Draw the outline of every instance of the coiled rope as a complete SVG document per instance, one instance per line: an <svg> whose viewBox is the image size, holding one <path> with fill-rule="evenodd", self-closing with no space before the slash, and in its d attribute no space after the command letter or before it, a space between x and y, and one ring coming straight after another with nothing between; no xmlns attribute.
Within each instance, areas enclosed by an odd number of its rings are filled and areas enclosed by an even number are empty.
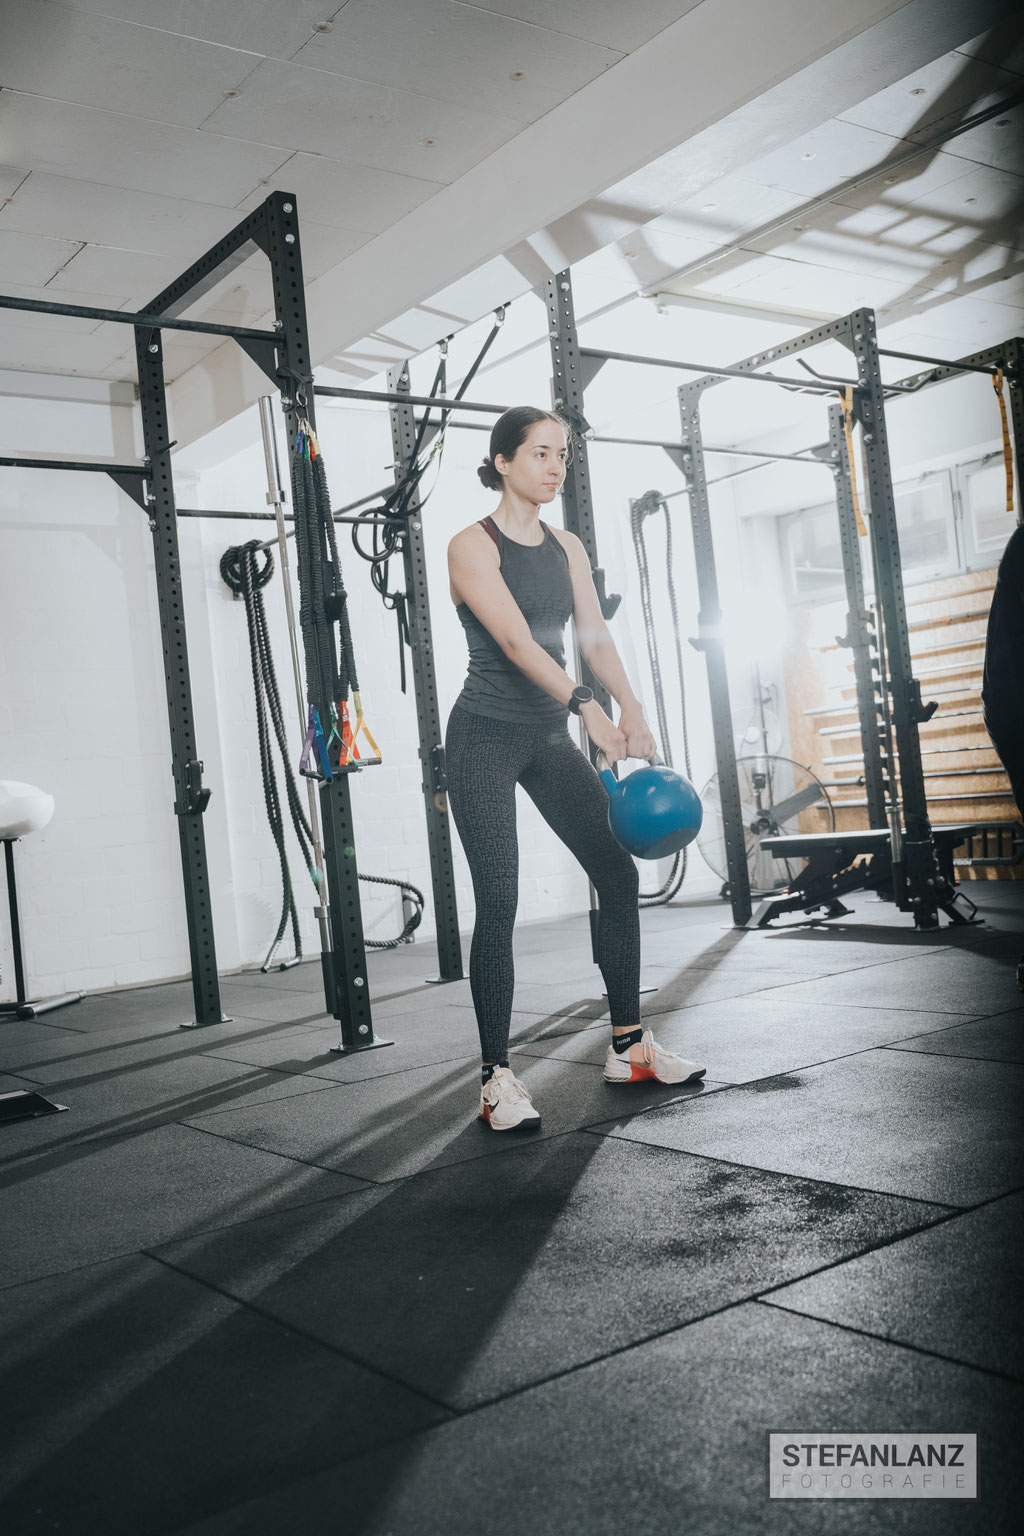
<svg viewBox="0 0 1024 1536"><path fill-rule="evenodd" d="M648 559L643 525L647 516L664 511L666 536L665 565L668 595L672 618L682 720L682 743L686 776L692 780L686 713L686 700L678 607L673 574L672 525L670 511L664 496L655 490L630 503L630 524L639 573L641 604L655 699L663 758L670 768L673 764L657 638L654 623ZM678 893L687 872L689 851L685 848L674 854L672 867L664 885L656 891L642 894L639 899L641 908L666 903Z"/></svg>

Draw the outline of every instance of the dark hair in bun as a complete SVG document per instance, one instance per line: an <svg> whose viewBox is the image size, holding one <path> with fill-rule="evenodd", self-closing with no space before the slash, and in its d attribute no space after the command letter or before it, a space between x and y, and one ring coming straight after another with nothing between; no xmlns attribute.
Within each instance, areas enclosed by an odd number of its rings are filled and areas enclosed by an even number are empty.
<svg viewBox="0 0 1024 1536"><path fill-rule="evenodd" d="M495 459L499 455L510 461L524 441L531 427L544 420L555 421L565 431L567 447L571 447L572 439L569 425L554 412L527 406L512 407L500 416L492 429L489 447L490 453L477 468L477 474L483 486L490 490L501 490L504 484L503 479L495 464Z"/></svg>
<svg viewBox="0 0 1024 1536"><path fill-rule="evenodd" d="M489 490L500 490L503 483L502 478L496 468L492 457L486 457L477 469L478 476L483 486Z"/></svg>

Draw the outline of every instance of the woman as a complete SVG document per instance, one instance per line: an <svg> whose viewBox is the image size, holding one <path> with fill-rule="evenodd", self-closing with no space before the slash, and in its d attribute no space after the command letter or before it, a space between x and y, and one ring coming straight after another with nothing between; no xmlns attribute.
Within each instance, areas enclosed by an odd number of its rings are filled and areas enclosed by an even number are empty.
<svg viewBox="0 0 1024 1536"><path fill-rule="evenodd" d="M578 714L591 740L611 761L654 754L655 744L604 622L585 549L577 536L541 522L540 508L554 500L565 478L568 432L558 416L530 407L516 407L501 415L490 436L490 453L477 472L485 488L502 491L493 515L459 532L448 548L451 597L466 631L469 648L468 678L449 718L445 745L449 804L469 863L477 906L469 973L483 1056L480 1116L493 1129L536 1129L541 1121L526 1089L508 1067L508 1046L514 985L513 933L518 893L515 787L518 782L585 869L598 894L597 960L607 988L612 1028L603 1076L611 1083L650 1080L673 1084L698 1079L707 1070L662 1049L639 1024L640 939L637 871L632 859L612 837L607 820L607 795L590 761L569 736L569 714ZM564 670L563 628L572 615L581 651L591 670L621 706L617 727L586 688L576 687Z"/></svg>

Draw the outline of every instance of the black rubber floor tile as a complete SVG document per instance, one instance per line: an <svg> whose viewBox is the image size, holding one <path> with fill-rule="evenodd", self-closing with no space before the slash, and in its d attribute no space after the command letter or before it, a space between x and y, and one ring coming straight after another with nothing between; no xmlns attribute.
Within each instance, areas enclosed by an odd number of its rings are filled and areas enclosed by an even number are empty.
<svg viewBox="0 0 1024 1536"><path fill-rule="evenodd" d="M1021 1296L1024 1291L1024 1194L1017 1193L960 1215L928 1232L913 1235L775 1292L768 1300L778 1305L1024 1380L1024 1340L1019 1325Z"/></svg>
<svg viewBox="0 0 1024 1536"><path fill-rule="evenodd" d="M6 1291L0 1341L0 1430L4 1446L0 1525L9 1534L49 1531L134 1536L172 1532L185 1522L334 1466L343 1456L359 1454L446 1419L446 1411L304 1336L227 1299L147 1257L132 1257Z"/></svg>
<svg viewBox="0 0 1024 1536"><path fill-rule="evenodd" d="M723 1165L609 1138L573 1136L521 1148L516 1155L451 1167L390 1187L160 1249L161 1255L188 1273L324 1340L452 1408L468 1409L761 1291L789 1274L802 1274L938 1217L936 1207Z"/></svg>
<svg viewBox="0 0 1024 1536"><path fill-rule="evenodd" d="M377 1009L372 1010L375 1038L392 1042L364 1052L340 1055L332 1049L342 1040L337 1020L317 1028L308 1027L282 1035L250 1041L227 1042L213 1053L224 1058L335 1081L355 1082L443 1062L464 1059L480 1061L480 1044L475 1020L462 1009L436 1009L418 1014L409 1013L382 1019Z"/></svg>
<svg viewBox="0 0 1024 1536"><path fill-rule="evenodd" d="M1024 1006L1024 996L1017 991L1013 964L1009 960L977 953L971 948L900 960L899 964L876 966L844 972L840 981L842 1002L858 1006L913 1009L976 1016L1005 1011L1019 1002ZM836 1001L836 983L830 977L789 984L776 992L779 999L814 1003Z"/></svg>
<svg viewBox="0 0 1024 1536"><path fill-rule="evenodd" d="M212 1056L194 1055L154 1064L127 1064L117 1069L102 1065L78 1077L55 1078L39 1088L68 1106L68 1114L25 1121L5 1127L3 1145L6 1156L53 1152L78 1141L99 1136L133 1135L207 1111L234 1105L255 1108L266 1102L319 1091L326 1085L314 1079L258 1068Z"/></svg>
<svg viewBox="0 0 1024 1536"><path fill-rule="evenodd" d="M109 1072L178 1061L210 1054L231 1044L240 1048L302 1037L316 1027L304 1024L283 1024L240 1017L199 1030L140 1023L135 1029L116 1028L52 1040L28 1042L10 1053L19 1073L41 1083L99 1078Z"/></svg>
<svg viewBox="0 0 1024 1536"><path fill-rule="evenodd" d="M185 1123L263 1150L372 1181L390 1181L429 1169L514 1151L526 1139L555 1137L619 1113L625 1089L605 1083L600 1071L593 1066L522 1056L513 1048L510 1058L512 1068L524 1083L541 1115L541 1128L527 1132L496 1132L478 1118L481 1082L478 1059L453 1061L342 1085L274 1104L208 1114ZM625 1114L643 1114L652 1101L646 1092L631 1093ZM694 1096L703 1090L697 1087L657 1088L660 1099Z"/></svg>
<svg viewBox="0 0 1024 1536"><path fill-rule="evenodd" d="M793 931L751 930L720 935L704 950L687 954L688 935L684 932L680 965L730 972L734 970L754 970L759 972L794 971L812 977L915 958L936 952L949 953L949 944L936 942L931 935L924 935L922 944L902 933L898 938L860 925L852 929L808 928ZM644 961L653 965L673 963L674 940L667 935L652 941L644 939Z"/></svg>
<svg viewBox="0 0 1024 1536"><path fill-rule="evenodd" d="M1024 1013L1018 1007L1006 1013L949 1027L894 1043L893 1049L1024 1064Z"/></svg>
<svg viewBox="0 0 1024 1536"><path fill-rule="evenodd" d="M786 976L775 973L769 978L755 972L737 971L724 975L701 969L652 968L642 976L642 986L653 985L657 990L642 995L641 1012L643 1016L656 1015L702 1002L754 993L764 986L787 981ZM595 1019L609 1019L608 1000L602 994L603 984L598 974L584 983L565 981L538 983L517 979L514 1000L515 1011L547 1015L558 1014ZM454 1006L472 1008L472 1000L467 991L465 996L452 997Z"/></svg>
<svg viewBox="0 0 1024 1536"><path fill-rule="evenodd" d="M127 988L114 992L87 994L82 1001L68 1009L62 1023L81 1031L127 1028L140 1024L174 1026L195 1021L194 995L191 979L144 988Z"/></svg>
<svg viewBox="0 0 1024 1536"><path fill-rule="evenodd" d="M772 991L689 1007L651 1021L656 1041L667 1049L707 1068L711 1078L720 1083L745 1083L797 1069L902 1039L910 1030L931 1028L944 1032L950 1016L867 1010L839 1005L779 1003ZM602 1033L588 1032L585 1037L539 1041L519 1046L526 1053L603 1064L607 1042Z"/></svg>
<svg viewBox="0 0 1024 1536"><path fill-rule="evenodd" d="M708 1095L705 1100L656 1110L624 1127L595 1130L747 1165L958 1206L969 1206L1011 1191L1024 1182L1024 1147L1020 1135L1024 1072L1020 1067L880 1049Z"/></svg>
<svg viewBox="0 0 1024 1536"><path fill-rule="evenodd" d="M261 981L227 982L221 985L222 1008L226 1014L284 1022L314 1022L323 1017L329 1017L322 994L303 991L286 991L272 985L263 985Z"/></svg>
<svg viewBox="0 0 1024 1536"><path fill-rule="evenodd" d="M886 1536L1009 1536L1019 1525L1019 1388L971 1370L752 1303L681 1330L383 1450L187 1529L179 1536L279 1536L288 1530L315 1536L338 1532L338 1509L345 1509L344 1536L525 1536L660 1536L681 1531L703 1536ZM976 1504L959 1501L777 1503L765 1497L765 1432L770 1429L865 1429L975 1430L980 1440L983 1496Z"/></svg>
<svg viewBox="0 0 1024 1536"><path fill-rule="evenodd" d="M23 1020L14 1018L0 1021L0 1065L9 1066L14 1059L13 1053L20 1055L26 1049L60 1040L73 1041L80 1032L65 1026L38 1020ZM56 1015L48 1016L56 1019Z"/></svg>
<svg viewBox="0 0 1024 1536"><path fill-rule="evenodd" d="M277 1156L172 1124L144 1134L82 1143L39 1153L30 1160L6 1166L0 1177L0 1224L7 1237L0 1250L0 1287L70 1270L181 1236L241 1221L272 1210L344 1194L362 1187L359 1181L319 1169L297 1165Z"/></svg>
<svg viewBox="0 0 1024 1536"><path fill-rule="evenodd" d="M371 1008L376 1032L377 1022L410 1015L432 1016L447 1009L455 998L469 998L469 980L463 980L431 986L421 982L391 982L383 990L371 988Z"/></svg>

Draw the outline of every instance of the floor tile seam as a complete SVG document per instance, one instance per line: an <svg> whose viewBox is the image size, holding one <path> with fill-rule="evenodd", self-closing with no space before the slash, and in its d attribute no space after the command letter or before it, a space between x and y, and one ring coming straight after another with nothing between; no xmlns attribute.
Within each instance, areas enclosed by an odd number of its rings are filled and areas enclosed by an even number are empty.
<svg viewBox="0 0 1024 1536"><path fill-rule="evenodd" d="M146 1123L121 1129L92 1131L84 1129L79 1133L73 1132L57 1141L43 1144L14 1155L9 1161L24 1169L35 1157L42 1159L55 1153L77 1147L113 1144L119 1140L142 1136L173 1125L189 1128L193 1119L212 1118L220 1114L236 1112L246 1106L236 1103L211 1110L181 1113L163 1118L152 1118ZM72 1082L70 1089L60 1084L34 1084L63 1097L73 1097L75 1089L82 1085ZM262 1100L260 1107L306 1096L286 1094ZM12 1181L8 1181L0 1172L0 1194ZM323 1087L336 1086L323 1079ZM285 1077L292 1074L277 1074Z"/></svg>
<svg viewBox="0 0 1024 1536"><path fill-rule="evenodd" d="M981 1375L1017 1385L1024 1383L1024 1376L1018 1376L919 1345L903 1339L878 1333L795 1307L757 1297L754 1301L754 1305L761 1305L851 1334L950 1365L976 1372Z"/></svg>
<svg viewBox="0 0 1024 1536"><path fill-rule="evenodd" d="M789 1287L820 1276L898 1244L923 1233L928 1233L970 1214L971 1210L959 1208L947 1208L933 1218L879 1238L864 1247L822 1264L791 1280L782 1281L777 1284L763 1288L753 1299L762 1301Z"/></svg>
<svg viewBox="0 0 1024 1536"><path fill-rule="evenodd" d="M122 1249L114 1253L65 1268L50 1270L22 1279L9 1282L0 1281L0 1295L45 1281L76 1274L114 1262L144 1256L142 1249Z"/></svg>
<svg viewBox="0 0 1024 1536"><path fill-rule="evenodd" d="M899 1044L887 1044L880 1049L908 1054L932 1056L947 1061L967 1061L1012 1068L1024 1066L1024 1062L1008 1060L1004 1058L979 1056L950 1050L943 1051Z"/></svg>
<svg viewBox="0 0 1024 1536"><path fill-rule="evenodd" d="M866 1055L877 1049L896 1049L896 1042L888 1042L884 1045L872 1044L834 1056L769 1073L754 1079L744 1079L733 1082L725 1082L717 1078L711 1080L718 1085L710 1092L732 1091L748 1089L760 1083L771 1082L776 1078L790 1076L802 1071L810 1071L850 1059L860 1055ZM695 1095L692 1102L698 1102L710 1094ZM655 1105L651 1108L668 1108L670 1105L660 1106ZM573 1065L594 1065L590 1063L573 1063ZM549 1053L546 1057L533 1059L553 1059ZM914 1039L916 1035L902 1038ZM916 1054L940 1054L920 1052ZM562 1061L567 1058L554 1058ZM988 1058L977 1058L983 1060Z"/></svg>
<svg viewBox="0 0 1024 1536"><path fill-rule="evenodd" d="M232 1065L245 1067L249 1074L263 1074L284 1079L305 1074L294 1074L278 1068L257 1066L253 1064L215 1055L207 1051L195 1056L182 1056L154 1061L143 1060L124 1068L114 1068L77 1078L61 1079L42 1085L60 1093L71 1093L80 1088L91 1088L104 1083L116 1082L123 1077L130 1086L134 1074L149 1071L155 1071L165 1067L173 1067L183 1060L227 1060ZM236 1083L244 1081L244 1077L230 1080ZM278 1102L275 1098L265 1102Z"/></svg>
<svg viewBox="0 0 1024 1536"><path fill-rule="evenodd" d="M0 1020L0 1032L4 1023L31 1023L41 1028L54 1030L53 1038L58 1038L63 1032L77 1035L89 1033L88 1028L52 1021L48 1018L41 1018L33 1016L23 1017L13 1013L9 1018ZM14 999L6 1003L0 1003L0 1010L14 1007Z"/></svg>
<svg viewBox="0 0 1024 1536"><path fill-rule="evenodd" d="M294 1164L298 1167L314 1169L319 1172L350 1178L358 1179L369 1187L379 1187L382 1181L371 1180L365 1175L351 1173L346 1170L333 1167L288 1153L255 1145L236 1136L231 1136L198 1123L194 1120L178 1122L182 1129L199 1132L244 1148ZM212 1116L196 1118L216 1118Z"/></svg>
<svg viewBox="0 0 1024 1536"><path fill-rule="evenodd" d="M849 1184L808 1174L795 1173L740 1161L715 1154L692 1149L668 1146L658 1142L641 1142L645 1146L687 1157L693 1157L756 1173L767 1174L774 1178L802 1181L848 1192L936 1208L947 1214L963 1214L975 1207L960 1207L919 1196ZM638 1139L613 1132L602 1132L591 1126L583 1128L587 1134L600 1135L626 1141Z"/></svg>
<svg viewBox="0 0 1024 1536"><path fill-rule="evenodd" d="M451 1415L458 1413L450 1405L353 1352L313 1332L293 1320L287 1320L250 1298L240 1295L226 1287L181 1266L151 1250L143 1249L142 1253L168 1270L233 1303L278 1328L294 1334L340 1358L410 1393L432 1407Z"/></svg>
<svg viewBox="0 0 1024 1536"><path fill-rule="evenodd" d="M34 1090L46 1086L37 1079L33 1079L21 1071L4 1068L2 1074L3 1076L8 1077L15 1078L22 1082L29 1084ZM15 1092L20 1091L16 1088L5 1091Z"/></svg>
<svg viewBox="0 0 1024 1536"><path fill-rule="evenodd" d="M451 1062L467 1060L475 1062L479 1054L478 1050L465 1055L437 1059L424 1063L397 1068L392 1071L374 1074L372 1077L347 1079L328 1076L325 1071L318 1073L313 1070L298 1072L292 1072L280 1067L274 1069L285 1073L290 1076L297 1076L315 1078L319 1081L339 1086L357 1086L366 1082L374 1082L397 1075L436 1066L446 1065ZM240 1058L230 1057L224 1050L216 1054L218 1059L223 1059L239 1062Z"/></svg>

